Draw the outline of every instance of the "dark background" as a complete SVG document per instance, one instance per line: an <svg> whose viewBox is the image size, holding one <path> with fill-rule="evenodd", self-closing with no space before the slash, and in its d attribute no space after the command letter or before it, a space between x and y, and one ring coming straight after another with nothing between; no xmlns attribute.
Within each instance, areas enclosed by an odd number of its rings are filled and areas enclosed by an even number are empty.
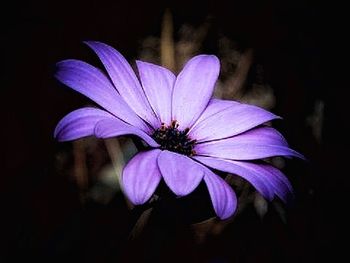
<svg viewBox="0 0 350 263"><path fill-rule="evenodd" d="M345 132L339 120L342 112L339 106L347 103L345 93L336 83L336 78L329 81L330 70L339 64L330 64L327 59L340 52L326 45L337 41L330 23L329 5L322 5L317 1L218 1L213 2L171 1L110 1L68 1L12 2L1 8L1 50L2 146L0 189L1 247L0 262L35 259L49 262L69 260L92 262L168 261L203 262L307 262L334 261L342 251L339 239L345 227L346 193L345 174L336 168L346 159L341 150L345 147ZM237 222L220 236L211 239L205 244L195 245L183 235L173 235L165 245L146 245L141 242L133 247L124 247L131 216L123 203L117 198L107 205L90 204L83 208L73 181L55 172L54 159L58 146L52 136L55 125L66 113L83 105L87 100L82 96L61 87L53 77L56 62L68 58L79 58L93 63L97 61L89 50L82 44L82 40L96 40L108 43L116 48L129 59L136 58L141 39L149 35L159 35L162 15L166 7L170 7L173 13L175 30L183 23L201 24L210 13L215 27L238 42L244 48L254 48L256 61L264 66L267 82L273 87L276 97L276 106L272 111L285 118L280 127L293 147L306 155L309 163L296 162L291 165L288 175L296 189L297 202L288 212L288 225L283 224L274 213L269 213L262 221L248 212L237 218ZM305 121L307 115L311 115L316 100L324 101L324 119L321 143L316 141ZM205 51L215 53L209 42Z"/></svg>

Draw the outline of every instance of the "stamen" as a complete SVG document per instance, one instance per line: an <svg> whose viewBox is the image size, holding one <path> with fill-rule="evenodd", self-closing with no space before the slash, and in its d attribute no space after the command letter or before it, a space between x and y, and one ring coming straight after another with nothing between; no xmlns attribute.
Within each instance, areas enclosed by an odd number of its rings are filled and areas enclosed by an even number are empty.
<svg viewBox="0 0 350 263"><path fill-rule="evenodd" d="M165 123L162 123L160 128L155 131L152 136L153 139L160 144L160 148L164 150L174 151L175 152L189 156L195 155L195 151L193 150L196 140L191 139L187 134L189 132L189 128L182 130L178 130L179 125L177 121L173 120L169 126L166 126Z"/></svg>

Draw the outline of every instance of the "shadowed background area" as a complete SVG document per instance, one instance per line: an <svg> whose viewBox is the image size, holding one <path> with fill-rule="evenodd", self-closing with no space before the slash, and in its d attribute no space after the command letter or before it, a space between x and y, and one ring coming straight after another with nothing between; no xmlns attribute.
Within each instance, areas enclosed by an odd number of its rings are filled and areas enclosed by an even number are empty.
<svg viewBox="0 0 350 263"><path fill-rule="evenodd" d="M114 1L110 2L96 1L41 1L13 2L1 10L1 25L2 67L1 76L2 138L6 147L2 149L0 186L1 218L1 262L35 259L50 262L69 260L84 262L222 262L317 262L321 259L334 260L339 254L339 233L344 225L345 175L335 170L341 159L341 137L345 134L334 117L341 113L338 105L345 101L340 89L330 88L325 78L328 66L325 61L330 52L321 46L330 30L323 19L327 9L316 1L250 1L219 1L195 3L188 1ZM112 184L112 188L101 188L104 194L96 197L101 185L101 167L106 167L106 173L112 170L110 157L120 153L113 151L113 146L127 146L130 141L120 140L107 143L91 139L75 143L57 143L53 138L53 131L58 121L68 112L92 102L58 83L54 78L55 63L66 58L76 58L101 66L94 54L81 42L85 40L97 40L114 46L130 61L142 57L155 60L152 52L161 34L162 18L167 7L173 16L174 40L180 42L186 38L186 24L191 32L200 32L204 24L205 34L194 53L213 53L224 59L228 53L223 52L223 43L229 43L241 58L247 55L249 62L238 98L244 101L259 103L285 119L275 125L285 136L293 148L303 153L309 159L307 163L296 161L287 162L285 171L296 190L296 201L281 218L276 209L269 209L262 218L250 203L224 230L215 235L215 229L202 239L200 225L195 230L187 228L178 213L187 213L181 208L168 209L168 214L153 218L140 237L130 240L131 222L136 220L122 194L116 190L118 186ZM256 85L269 88L260 93L254 94ZM258 99L267 92L269 96L265 104ZM129 158L133 151L131 146L123 158ZM75 166L76 162L85 164L81 168ZM223 84L226 76L222 73Z"/></svg>

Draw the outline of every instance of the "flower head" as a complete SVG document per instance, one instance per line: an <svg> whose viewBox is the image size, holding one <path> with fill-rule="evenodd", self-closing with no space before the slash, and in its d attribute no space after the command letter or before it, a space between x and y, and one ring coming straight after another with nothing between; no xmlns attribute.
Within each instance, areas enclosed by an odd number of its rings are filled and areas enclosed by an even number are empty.
<svg viewBox="0 0 350 263"><path fill-rule="evenodd" d="M57 78L63 83L86 96L98 104L101 108L88 107L79 109L70 113L59 122L55 130L55 137L62 142L93 135L99 138L106 138L124 135L136 135L149 146L148 150L142 151L135 155L124 168L122 176L122 186L130 201L136 205L145 203L150 199L162 178L174 194L179 197L189 195L204 179L216 214L222 219L230 217L236 209L237 201L234 191L221 177L215 174L214 169L239 175L251 183L266 199L271 200L276 196L286 202L291 195L293 190L287 178L277 169L261 160L268 157L281 156L304 158L301 154L289 148L287 142L277 130L263 124L279 117L261 108L236 102L211 98L219 74L220 64L216 56L210 55L200 55L189 60L177 77L165 68L149 63L137 61L139 79L123 56L113 48L100 42L85 42L100 58L108 74L84 62L77 60L66 60L58 63Z"/></svg>

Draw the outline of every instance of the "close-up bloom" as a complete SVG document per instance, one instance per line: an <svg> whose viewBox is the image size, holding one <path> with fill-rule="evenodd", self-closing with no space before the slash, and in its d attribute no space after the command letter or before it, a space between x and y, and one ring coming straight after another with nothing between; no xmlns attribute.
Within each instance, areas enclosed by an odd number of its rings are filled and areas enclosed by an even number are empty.
<svg viewBox="0 0 350 263"><path fill-rule="evenodd" d="M74 90L86 96L102 108L89 107L81 108L66 115L57 125L54 135L60 141L69 141L88 136L94 136L98 138L107 138L125 135L133 135L143 140L147 147L132 158L123 169L121 182L123 191L131 202L136 205L144 204L151 198L162 179L172 192L179 197L189 195L204 180L215 211L219 218L225 219L233 215L237 206L237 200L234 190L214 171L221 171L237 175L251 183L264 198L271 200L276 196L286 203L292 197L293 189L286 176L278 169L266 162L266 158L278 156L304 158L301 154L291 149L282 135L266 123L281 117L256 106L231 101L212 98L214 88L220 72L220 62L215 55L198 55L189 60L180 73L176 76L166 68L146 62L137 61L138 77L124 57L113 48L103 43L90 41L85 43L98 55L107 73L82 61L70 59L58 62L56 75L57 79Z"/></svg>

